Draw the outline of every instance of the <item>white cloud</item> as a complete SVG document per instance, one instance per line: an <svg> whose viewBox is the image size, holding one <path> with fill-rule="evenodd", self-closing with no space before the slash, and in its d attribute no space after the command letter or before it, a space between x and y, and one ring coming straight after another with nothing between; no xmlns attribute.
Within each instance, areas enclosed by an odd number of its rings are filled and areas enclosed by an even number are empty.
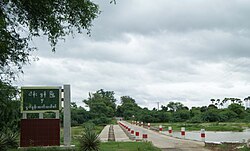
<svg viewBox="0 0 250 151"><path fill-rule="evenodd" d="M84 35L76 35L73 40L71 36L66 37L66 41L58 44L56 53L52 53L44 37L34 40L34 45L38 47L39 51L33 53L41 59L24 68L25 73L16 84L19 85L61 85L67 83L72 85L72 94L73 100L82 105L81 100L88 98L88 92L93 92L102 88L106 90L110 90L115 91L117 98L124 95L128 95L136 99L139 105L151 108L157 106L156 102L159 101L165 105L170 101L182 101L186 106L199 105L208 105L211 98L237 97L243 98L249 95L249 77L250 54L249 50L250 46L250 22L248 18L250 1L242 0L215 0L212 2L209 0L200 1L196 0L185 1L177 0L173 1L167 0L152 1L132 0L120 0L117 5L110 5L102 0L98 1L103 12L100 16L94 23L91 37Z"/></svg>

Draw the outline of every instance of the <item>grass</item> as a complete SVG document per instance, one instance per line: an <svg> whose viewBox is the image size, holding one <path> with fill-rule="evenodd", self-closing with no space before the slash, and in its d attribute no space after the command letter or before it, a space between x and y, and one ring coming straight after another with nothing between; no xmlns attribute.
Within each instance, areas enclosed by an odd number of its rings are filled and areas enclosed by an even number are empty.
<svg viewBox="0 0 250 151"><path fill-rule="evenodd" d="M104 151L160 151L160 149L153 146L151 143L147 142L109 142L105 143L101 143L101 149L99 150Z"/></svg>
<svg viewBox="0 0 250 151"><path fill-rule="evenodd" d="M218 123L151 123L151 126L156 127L157 127L162 124L164 132L165 131L167 131L169 126L171 126L174 131L180 131L181 127L185 127L186 129L186 131L201 131L199 130L204 129L207 131L229 131L240 132L242 131L246 128L250 128L250 123L220 123L216 122Z"/></svg>
<svg viewBox="0 0 250 151"><path fill-rule="evenodd" d="M101 151L161 151L160 149L155 147L149 142L104 142L106 143L101 143L100 150ZM79 150L77 147L72 149L65 149L58 147L49 147L45 149L46 148L38 147L30 147L32 148L21 149L17 150L17 149L10 150L13 151L45 151L43 150L50 151L62 151L60 150L67 151L77 151Z"/></svg>
<svg viewBox="0 0 250 151"><path fill-rule="evenodd" d="M76 126L71 128L72 142L73 145L79 146L78 138L79 138L84 130L84 126ZM105 126L95 126L94 128L96 132L96 133L100 134L101 132L104 127ZM63 128L61 128L60 133L60 137L61 137L60 139L60 143L63 144Z"/></svg>

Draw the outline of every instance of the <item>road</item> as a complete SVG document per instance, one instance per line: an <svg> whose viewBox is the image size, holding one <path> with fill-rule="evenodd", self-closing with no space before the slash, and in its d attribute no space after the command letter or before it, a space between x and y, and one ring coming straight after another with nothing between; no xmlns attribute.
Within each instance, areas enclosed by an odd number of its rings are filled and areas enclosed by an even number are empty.
<svg viewBox="0 0 250 151"><path fill-rule="evenodd" d="M162 149L162 150L171 151L211 151L205 148L204 149L205 143L196 141L180 139L167 136L151 130L149 130L139 126L133 125L125 121L120 121L124 124L130 127L136 131L140 133L140 137L138 138L142 138L142 133L144 133L148 134L148 141L151 141L153 144L155 146Z"/></svg>

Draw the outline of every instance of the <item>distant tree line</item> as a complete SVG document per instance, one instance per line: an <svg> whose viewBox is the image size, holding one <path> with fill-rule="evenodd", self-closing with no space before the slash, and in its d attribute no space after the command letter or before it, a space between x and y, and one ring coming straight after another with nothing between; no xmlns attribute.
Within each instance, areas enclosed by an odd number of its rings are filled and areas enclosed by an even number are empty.
<svg viewBox="0 0 250 151"><path fill-rule="evenodd" d="M75 102L71 103L71 118L72 126L80 125L84 123L89 122L99 125L104 125L112 122L112 120L115 116L122 117L127 120L137 120L145 122L189 122L193 123L210 122L250 122L250 109L245 109L242 103L239 99L227 98L221 101L215 99L211 99L211 104L207 106L189 108L180 102L170 102L166 105L162 105L160 109L153 108L152 110L145 108L140 107L136 102L136 100L129 96L123 96L120 98L121 104L117 106L116 104L117 100L114 96L115 93L112 91L106 91L101 89L93 93L89 93L88 98L83 101L89 109L87 110L83 107L77 105ZM9 129L16 131L19 129L19 124L21 116L20 109L20 102L18 96L17 98L18 92L14 87L5 83L0 83L0 109L1 107L0 114L1 119L0 122L0 132ZM231 99L231 104L227 107L222 107L225 102ZM51 112L43 116L49 118L56 117ZM27 117L32 118L38 118L38 114L31 114ZM63 120L63 113L60 113L61 120ZM246 101L249 97L245 99Z"/></svg>
<svg viewBox="0 0 250 151"><path fill-rule="evenodd" d="M147 108L141 108L132 97L128 96L123 96L120 98L121 102L121 105L116 106L115 102L117 101L114 97L114 91L105 91L101 89L94 93L89 95L88 99L83 101L88 105L90 110L86 111L84 108L75 106L72 110L72 123L77 125L87 121L91 121L97 124L105 124L110 122L112 117L116 116L118 117L122 117L127 120L137 120L145 122L189 122L193 123L210 122L250 122L250 109L246 109L242 104L243 103L240 99L234 98L226 98L221 101L218 99L211 99L211 104L207 106L197 107L193 107L189 108L185 106L180 102L169 102L166 106L162 105L158 111L155 107L151 111ZM223 107L227 101L231 101L231 103L227 108ZM250 97L248 97L243 100L247 101Z"/></svg>

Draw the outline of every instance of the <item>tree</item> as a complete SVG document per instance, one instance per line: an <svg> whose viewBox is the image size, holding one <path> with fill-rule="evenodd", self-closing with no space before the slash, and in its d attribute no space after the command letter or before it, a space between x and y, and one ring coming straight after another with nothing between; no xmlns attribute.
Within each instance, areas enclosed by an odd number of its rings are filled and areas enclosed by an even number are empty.
<svg viewBox="0 0 250 151"><path fill-rule="evenodd" d="M245 111L243 106L239 104L234 103L228 106L228 110L229 110L237 114L237 117L242 118L243 118Z"/></svg>
<svg viewBox="0 0 250 151"><path fill-rule="evenodd" d="M163 105L161 107L162 111L168 111L168 107Z"/></svg>
<svg viewBox="0 0 250 151"><path fill-rule="evenodd" d="M90 32L90 27L92 26L92 22L100 13L98 5L89 0L45 0L39 1L5 0L0 2L0 63L0 80L7 80L15 77L16 73L22 72L22 66L29 62L30 51L37 49L29 45L29 41L41 35L47 36L49 42L52 48L52 51L55 51L55 47L59 39L61 39L67 35L72 34L76 31L76 32L81 33L86 30L88 35Z"/></svg>
<svg viewBox="0 0 250 151"><path fill-rule="evenodd" d="M216 109L209 109L211 110L207 110L202 116L202 119L207 122L216 122L220 120L220 117L218 115L218 110Z"/></svg>
<svg viewBox="0 0 250 151"><path fill-rule="evenodd" d="M211 104L214 104L215 100L216 99L211 99L209 100L213 103Z"/></svg>
<svg viewBox="0 0 250 151"><path fill-rule="evenodd" d="M87 105L88 105L91 118L94 120L95 124L103 124L99 121L104 121L106 124L109 120L106 118L112 118L115 114L116 106L115 104L116 100L114 97L114 92L112 91L104 91L102 88L94 93L89 93L89 98L82 101Z"/></svg>
<svg viewBox="0 0 250 151"><path fill-rule="evenodd" d="M137 119L140 112L138 111L142 110L135 101L132 97L128 96L122 96L121 99L121 103L122 103L121 105L117 107L117 114L118 114L126 119L131 119L133 115L136 116Z"/></svg>
<svg viewBox="0 0 250 151"><path fill-rule="evenodd" d="M18 123L20 119L20 102L17 97L18 96L18 92L16 88L12 87L10 84L6 83L0 81L0 118L1 116L0 125L0 134L2 130L3 131L9 130L16 131L18 130Z"/></svg>
<svg viewBox="0 0 250 151"><path fill-rule="evenodd" d="M169 102L167 106L170 111L173 112L178 111L176 110L185 109L183 108L187 109L182 103L178 102Z"/></svg>

